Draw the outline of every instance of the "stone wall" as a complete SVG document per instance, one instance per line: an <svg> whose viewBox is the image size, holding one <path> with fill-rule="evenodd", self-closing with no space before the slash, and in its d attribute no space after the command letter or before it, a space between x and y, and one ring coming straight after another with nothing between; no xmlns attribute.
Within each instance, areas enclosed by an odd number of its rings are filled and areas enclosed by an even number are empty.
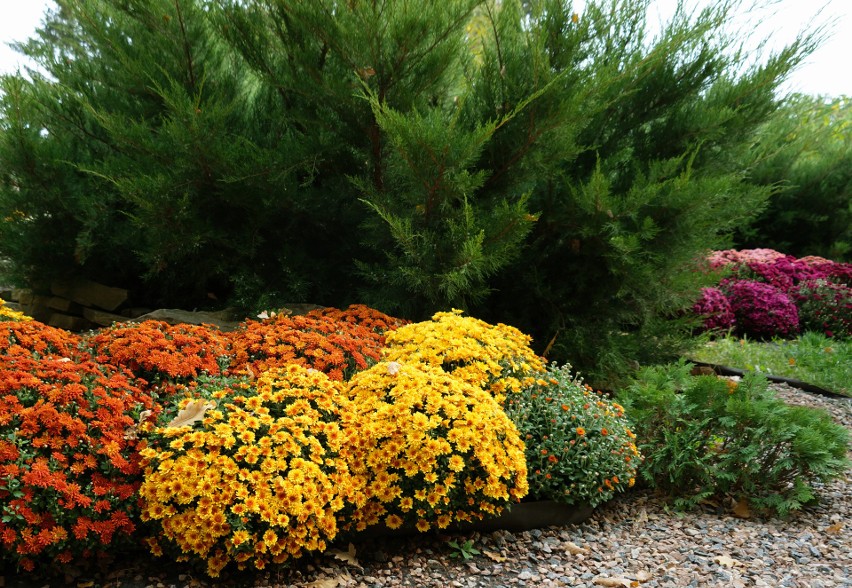
<svg viewBox="0 0 852 588"><path fill-rule="evenodd" d="M50 293L36 293L28 289L0 288L0 298L7 302L6 307L21 311L38 321L65 330L79 332L110 326L115 322L158 320L173 324L209 324L218 326L223 331L234 330L245 317L238 316L230 309L212 312L175 309L152 309L132 306L128 290L108 286L86 279L55 281L51 286ZM277 311L293 315L304 314L313 309L324 308L315 304L293 303L282 308Z"/></svg>
<svg viewBox="0 0 852 588"><path fill-rule="evenodd" d="M52 282L49 293L37 293L27 289L14 289L0 293L0 298L17 305L18 309L34 319L49 325L71 331L82 331L109 325L116 321L126 321L144 314L150 309L134 309L127 305L129 294L127 290L108 286L84 279L59 280Z"/></svg>

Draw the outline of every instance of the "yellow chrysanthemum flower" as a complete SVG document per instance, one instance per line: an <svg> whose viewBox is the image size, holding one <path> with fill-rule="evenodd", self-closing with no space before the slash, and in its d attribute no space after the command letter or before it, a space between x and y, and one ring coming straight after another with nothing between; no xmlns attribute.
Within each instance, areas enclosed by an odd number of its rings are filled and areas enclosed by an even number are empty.
<svg viewBox="0 0 852 588"><path fill-rule="evenodd" d="M514 425L490 393L425 363L383 362L353 376L349 383L349 393L358 416L357 422L370 423L368 442L353 450L350 461L352 472L366 477L368 502L356 511L347 526L357 529L376 521L373 501L380 502L385 509L413 527L421 520L437 519L444 510L454 512L454 519L481 518L482 513L469 506L492 500L504 503L511 498L505 489L511 487L515 498L526 493L526 467L522 443ZM456 474L468 467L487 476L465 486L457 483ZM503 491L490 497L484 489L496 486ZM424 509L412 510L415 499ZM400 481L398 485L390 485L389 480Z"/></svg>
<svg viewBox="0 0 852 588"><path fill-rule="evenodd" d="M265 391L261 397L254 388L237 387L230 395L219 395L218 411L209 411L203 420L179 429L164 427L153 430L143 457L145 477L139 494L142 501L142 518L159 524L163 542L170 542L187 556L206 560L208 572L215 577L230 560L242 567L250 565L260 569L272 560L282 562L291 557L322 548L337 534L337 514L363 494L363 486L350 476L347 463L337 455L351 437L341 431L341 423L355 413L340 384L298 366L263 373L256 381L257 389Z"/></svg>

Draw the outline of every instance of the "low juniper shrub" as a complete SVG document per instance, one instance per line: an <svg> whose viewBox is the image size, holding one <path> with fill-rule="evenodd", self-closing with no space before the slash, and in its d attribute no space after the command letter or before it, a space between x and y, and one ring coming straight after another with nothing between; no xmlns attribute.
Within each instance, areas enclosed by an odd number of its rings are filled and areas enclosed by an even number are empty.
<svg viewBox="0 0 852 588"><path fill-rule="evenodd" d="M682 361L674 365L649 367L640 371L633 382L617 396L636 424L639 449L646 458L640 469L641 479L651 487L667 493L678 508L691 508L706 500L734 497L739 501L745 500L755 513L783 516L817 500L817 489L822 483L842 475L849 466L850 433L821 409L792 406L775 397L763 376L751 373L740 382L709 376L691 376L691 364Z"/></svg>

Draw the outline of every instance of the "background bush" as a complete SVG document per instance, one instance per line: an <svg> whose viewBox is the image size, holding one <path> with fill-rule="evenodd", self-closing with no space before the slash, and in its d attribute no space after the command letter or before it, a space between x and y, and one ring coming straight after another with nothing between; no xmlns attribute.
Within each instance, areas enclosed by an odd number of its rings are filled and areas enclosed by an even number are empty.
<svg viewBox="0 0 852 588"><path fill-rule="evenodd" d="M705 249L720 246L763 205L773 189L745 178L743 159L758 128L777 110L776 87L815 45L815 35L804 34L784 49L752 65L733 33L725 32L737 0L720 1L692 17L682 10L652 38L646 29L646 0L598 0L576 15L560 0L449 0L445 2L250 2L61 0L38 37L23 47L48 73L3 78L0 108L0 255L12 259L15 279L40 287L56 276L75 274L132 289L134 300L148 305L198 307L217 299L259 310L297 300L339 307L358 301L415 321L456 306L493 323L510 323L533 337L537 351L571 363L593 381L616 381L630 366L676 355L686 346L691 327L688 311L707 280L692 266Z"/></svg>
<svg viewBox="0 0 852 588"><path fill-rule="evenodd" d="M749 181L758 185L774 186L775 192L764 211L747 227L742 227L735 240L741 248L766 247L786 252L797 257L816 255L839 261L852 261L852 102L849 97L836 97L793 95L785 100L782 107L758 128L755 140L743 162L750 168Z"/></svg>

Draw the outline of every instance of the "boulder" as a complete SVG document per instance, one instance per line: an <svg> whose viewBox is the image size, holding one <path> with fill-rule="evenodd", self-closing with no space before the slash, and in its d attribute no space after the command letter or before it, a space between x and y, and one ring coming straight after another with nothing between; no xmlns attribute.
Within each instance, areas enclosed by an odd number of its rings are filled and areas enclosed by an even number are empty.
<svg viewBox="0 0 852 588"><path fill-rule="evenodd" d="M95 309L85 308L82 313L84 318L99 326L106 327L110 326L115 322L125 322L129 320L128 318L122 315L107 312Z"/></svg>
<svg viewBox="0 0 852 588"><path fill-rule="evenodd" d="M69 331L79 332L93 328L96 325L94 325L83 317L68 315L62 313L54 312L50 316L47 322L50 326Z"/></svg>
<svg viewBox="0 0 852 588"><path fill-rule="evenodd" d="M235 319L233 311L227 310L214 312L196 311L189 311L178 309L159 309L134 318L134 322L141 322L147 320L156 320L165 322L174 325L183 323L196 325L207 324L216 325L221 331L233 331L239 326L240 321Z"/></svg>
<svg viewBox="0 0 852 588"><path fill-rule="evenodd" d="M109 311L114 311L128 299L128 291L124 289L106 286L93 281L81 278L77 278L69 280L56 280L51 285L51 293L56 296L71 300L85 307L95 307Z"/></svg>
<svg viewBox="0 0 852 588"><path fill-rule="evenodd" d="M79 316L82 311L82 307L78 304L66 298L56 296L52 296L47 303L48 307L63 313L76 315Z"/></svg>

